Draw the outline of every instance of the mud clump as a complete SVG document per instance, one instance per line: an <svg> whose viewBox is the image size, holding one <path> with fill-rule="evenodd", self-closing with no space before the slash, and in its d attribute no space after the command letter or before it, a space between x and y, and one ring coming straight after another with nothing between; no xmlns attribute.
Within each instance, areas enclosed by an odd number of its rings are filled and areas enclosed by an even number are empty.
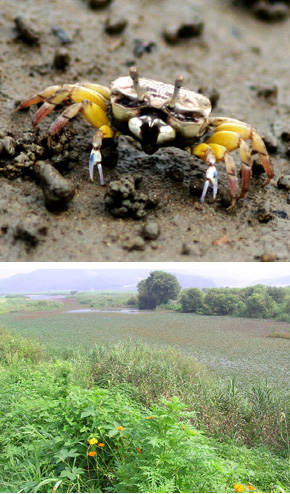
<svg viewBox="0 0 290 494"><path fill-rule="evenodd" d="M43 237L47 234L47 227L43 223L38 216L32 214L32 216L20 220L16 225L13 230L13 235L14 241L19 241L19 240L24 242L27 248L35 248Z"/></svg>
<svg viewBox="0 0 290 494"><path fill-rule="evenodd" d="M137 250L137 251L141 251L145 249L145 243L144 239L140 236L136 236L136 237L129 239L123 244L123 249L130 251Z"/></svg>
<svg viewBox="0 0 290 494"><path fill-rule="evenodd" d="M44 198L45 205L48 209L53 210L65 210L68 204L73 198L75 194L75 190L74 186L55 169L49 162L45 161L38 161L36 164L36 172L38 176L40 181L40 185L42 189Z"/></svg>
<svg viewBox="0 0 290 494"><path fill-rule="evenodd" d="M168 176L172 179L171 180L178 182L183 182L185 174L183 169L180 165L174 164L169 168L168 172Z"/></svg>
<svg viewBox="0 0 290 494"><path fill-rule="evenodd" d="M29 45L39 45L40 39L40 35L34 28L32 21L28 19L21 16L17 16L14 20L16 29L18 35L18 39Z"/></svg>
<svg viewBox="0 0 290 494"><path fill-rule="evenodd" d="M240 4L250 8L251 12L259 19L265 21L272 22L281 21L287 18L290 14L290 1L288 0L281 1L277 0L240 0L239 2L235 1L232 3L236 4Z"/></svg>
<svg viewBox="0 0 290 494"><path fill-rule="evenodd" d="M160 233L160 226L158 222L156 221L148 221L143 227L142 232L142 236L147 240L156 240L158 237Z"/></svg>
<svg viewBox="0 0 290 494"><path fill-rule="evenodd" d="M277 187L281 189L286 189L284 190L290 191L290 175L284 175L279 178L277 182Z"/></svg>
<svg viewBox="0 0 290 494"><path fill-rule="evenodd" d="M258 208L257 209L257 218L260 223L268 223L273 217L272 211L271 210L270 201L267 200L259 204Z"/></svg>
<svg viewBox="0 0 290 494"><path fill-rule="evenodd" d="M62 70L62 71L66 70L66 69L70 63L71 58L68 52L65 48L60 48L60 49L56 51L54 57L53 62L53 66L58 70Z"/></svg>
<svg viewBox="0 0 290 494"><path fill-rule="evenodd" d="M106 20L105 24L105 28L104 28L106 33L112 35L116 35L122 33L125 29L128 23L127 19L121 16L117 16L110 15Z"/></svg>
<svg viewBox="0 0 290 494"><path fill-rule="evenodd" d="M89 0L88 4L91 9L101 9L107 7L111 2L111 0Z"/></svg>
<svg viewBox="0 0 290 494"><path fill-rule="evenodd" d="M0 156L3 155L14 156L16 152L16 142L12 135L8 134L4 133L0 133Z"/></svg>
<svg viewBox="0 0 290 494"><path fill-rule="evenodd" d="M105 196L105 207L110 211L112 215L119 218L126 217L131 217L135 219L143 219L146 215L146 209L152 209L158 205L158 200L156 196L152 194L146 194L137 190L142 180L142 175L130 176L124 176L119 180L114 181L109 184L108 190Z"/></svg>
<svg viewBox="0 0 290 494"><path fill-rule="evenodd" d="M182 22L176 23L166 26L163 30L163 37L165 41L169 44L173 44L173 45L178 43L182 40L196 37L200 37L203 32L204 27L204 23L202 19L198 16L194 16L192 20L187 20L187 19Z"/></svg>
<svg viewBox="0 0 290 494"><path fill-rule="evenodd" d="M38 130L25 132L19 139L15 140L11 133L3 131L0 135L0 174L10 179L14 179L26 176L35 177L35 163L39 160L49 159L52 165L62 170L70 166L78 160L77 152L73 148L72 140L75 133L67 129L58 136L57 140L49 144L45 136L41 136Z"/></svg>

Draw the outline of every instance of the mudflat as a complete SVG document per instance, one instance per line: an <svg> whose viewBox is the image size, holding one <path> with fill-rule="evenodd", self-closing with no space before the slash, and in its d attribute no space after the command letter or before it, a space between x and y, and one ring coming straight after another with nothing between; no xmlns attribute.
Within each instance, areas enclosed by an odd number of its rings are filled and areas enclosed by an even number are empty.
<svg viewBox="0 0 290 494"><path fill-rule="evenodd" d="M1 107L0 122L2 143L6 135L12 139L12 151L7 144L0 155L0 261L163 261L288 261L290 257L289 223L290 213L289 195L290 183L290 98L289 75L290 69L289 18L270 23L257 19L248 8L235 5L229 0L177 1L169 0L114 0L99 8L92 8L94 3L80 0L27 0L21 3L11 0L2 6L0 45L1 73ZM107 185L89 181L88 162L94 129L79 116L71 121L49 149L45 137L48 127L60 112L54 111L41 123L39 131L32 131L31 120L36 108L16 113L12 113L19 102L49 86L86 80L108 86L116 78L127 75L131 65L136 65L141 76L173 84L178 75L184 75L186 88L205 93L213 102L213 116L226 116L239 119L253 125L265 140L276 175L269 186L262 187L265 177L258 166L254 166L251 190L230 214L227 210L229 203L229 187L224 162L218 164L220 186L217 201L211 202L209 194L201 207L199 197L206 167L203 162L184 151L173 148L161 149L151 156L145 155L139 144L125 136L119 137L118 148L119 158L115 168L104 166ZM40 178L35 171L35 162L44 159L53 165L65 180L59 187L71 187L75 194L68 195L67 205L57 210L47 207ZM106 207L105 197L113 180L120 189L126 176L125 186L134 189L127 216L119 217ZM239 155L234 153L239 168Z"/></svg>

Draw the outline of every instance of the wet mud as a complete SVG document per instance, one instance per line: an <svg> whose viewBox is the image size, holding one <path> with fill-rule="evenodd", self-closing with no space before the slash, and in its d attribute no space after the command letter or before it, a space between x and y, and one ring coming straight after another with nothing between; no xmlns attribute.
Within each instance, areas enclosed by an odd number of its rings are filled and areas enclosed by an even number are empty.
<svg viewBox="0 0 290 494"><path fill-rule="evenodd" d="M186 0L178 3L172 0L121 0L103 1L62 0L22 1L11 0L2 7L0 43L1 72L0 77L0 261L288 261L290 257L290 87L289 2L284 2L282 15L266 19L253 10L253 2L234 2L230 0ZM31 121L37 107L14 113L19 102L49 86L86 80L107 85L121 75L127 75L131 65L137 65L142 76L173 84L176 76L183 74L186 88L205 93L213 102L213 116L229 116L252 124L264 139L276 174L269 186L262 187L266 174L255 159L251 189L245 198L239 201L233 213L227 210L230 200L228 181L224 163L218 163L219 185L218 199L213 203L209 193L204 204L199 203L206 167L204 163L184 151L172 148L161 149L152 156L145 155L139 144L128 137L122 136L118 139L118 161L115 144L103 150L106 185L89 181L88 162L94 130L79 116L72 120L49 146L45 135L49 126L59 113L59 107L42 121L37 130L32 129ZM239 153L233 153L239 168ZM274 2L266 2L273 10Z"/></svg>

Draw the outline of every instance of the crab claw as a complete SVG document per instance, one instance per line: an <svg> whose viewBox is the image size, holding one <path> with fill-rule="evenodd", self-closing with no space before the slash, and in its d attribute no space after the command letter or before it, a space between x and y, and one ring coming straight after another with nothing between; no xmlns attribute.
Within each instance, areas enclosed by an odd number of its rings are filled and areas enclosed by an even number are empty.
<svg viewBox="0 0 290 494"><path fill-rule="evenodd" d="M93 181L94 171L94 167L97 166L99 175L100 183L101 185L105 185L105 181L103 173L102 164L101 165L102 158L100 150L97 150L93 148L90 155L89 164L89 173L91 181Z"/></svg>
<svg viewBox="0 0 290 494"><path fill-rule="evenodd" d="M203 189L202 194L200 198L200 202L204 202L205 197L210 183L212 184L213 190L213 198L215 199L217 194L218 186L218 179L216 167L214 165L210 165L207 170L206 173L206 178Z"/></svg>

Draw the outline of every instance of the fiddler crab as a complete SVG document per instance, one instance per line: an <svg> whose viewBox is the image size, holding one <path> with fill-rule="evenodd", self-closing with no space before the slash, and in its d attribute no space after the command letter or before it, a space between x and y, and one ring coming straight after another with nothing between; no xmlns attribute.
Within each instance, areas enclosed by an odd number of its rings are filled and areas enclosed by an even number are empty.
<svg viewBox="0 0 290 494"><path fill-rule="evenodd" d="M15 111L21 110L37 103L44 102L33 117L33 126L37 126L41 120L54 110L56 106L62 103L69 104L51 125L48 131L50 138L63 128L69 121L79 113L93 126L97 129L92 142L92 149L89 161L89 174L92 181L94 174L94 168L97 167L101 185L105 184L102 166L101 146L104 139L116 137L121 134L131 136L140 143L145 153L153 155L159 148L171 146L183 149L205 161L208 166L200 202L204 201L209 185L212 186L214 199L217 195L218 185L216 161L224 161L227 172L231 194L231 209L239 198L243 197L249 189L251 177L252 154L257 153L267 175L265 185L270 182L274 174L272 166L263 140L251 125L235 119L224 117L209 117L211 110L211 104L208 98L203 95L182 87L183 76L176 77L175 86L150 79L140 78L136 67L131 67L127 77L121 77L112 82L110 88L97 84L85 82L52 86L36 94L19 105ZM239 148L241 163L241 193L239 189L235 161L230 153ZM247 144L249 139L251 147Z"/></svg>

